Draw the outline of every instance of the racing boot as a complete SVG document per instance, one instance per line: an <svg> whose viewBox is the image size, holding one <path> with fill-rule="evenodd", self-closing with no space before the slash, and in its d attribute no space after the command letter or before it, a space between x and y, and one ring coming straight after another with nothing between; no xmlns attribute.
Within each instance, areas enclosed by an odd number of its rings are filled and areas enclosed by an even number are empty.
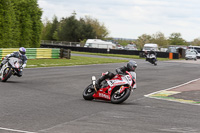
<svg viewBox="0 0 200 133"><path fill-rule="evenodd" d="M114 74L113 73L108 71L109 72L104 73L106 74L102 76L96 81L95 86L98 91L101 87L101 82L105 80L106 79L111 79L116 75Z"/></svg>
<svg viewBox="0 0 200 133"><path fill-rule="evenodd" d="M96 81L95 86L97 90L98 91L101 87L101 82L106 79L106 77L108 76L104 75L102 76L97 80Z"/></svg>

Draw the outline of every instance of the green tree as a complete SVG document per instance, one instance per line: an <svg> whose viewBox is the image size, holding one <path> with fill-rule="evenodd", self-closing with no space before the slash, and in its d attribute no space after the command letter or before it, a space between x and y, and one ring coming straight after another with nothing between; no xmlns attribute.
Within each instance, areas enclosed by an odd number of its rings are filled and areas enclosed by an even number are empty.
<svg viewBox="0 0 200 133"><path fill-rule="evenodd" d="M193 40L190 44L196 46L200 46L200 38L197 38Z"/></svg>
<svg viewBox="0 0 200 133"><path fill-rule="evenodd" d="M80 19L79 23L80 22L79 38L79 41L81 41L85 39L94 38L95 38L95 34L96 35L94 31L92 26L91 25L86 23L83 19Z"/></svg>
<svg viewBox="0 0 200 133"><path fill-rule="evenodd" d="M152 35L151 37L151 39L152 37L151 42L159 45L159 46L166 47L168 46L168 41L166 37L165 37L163 33L159 32L157 32L157 33Z"/></svg>
<svg viewBox="0 0 200 133"><path fill-rule="evenodd" d="M31 0L32 2L33 3L29 6L31 7L30 10L31 8L30 12L32 24L32 32L33 30L31 45L28 47L33 47L31 48L36 47L34 48L40 47L41 39L42 23L41 18L42 14L42 10L40 9L38 3L37 5L37 0Z"/></svg>
<svg viewBox="0 0 200 133"><path fill-rule="evenodd" d="M40 8L38 7L37 0L1 0L0 3L0 46L3 47L22 47L20 46L29 47L39 47L40 45L40 39L42 24L40 20L41 18L42 12Z"/></svg>
<svg viewBox="0 0 200 133"><path fill-rule="evenodd" d="M84 19L77 20L75 15L77 14L73 13L70 17L62 18L62 19L59 23L59 24L58 28L54 34L54 37L56 37L60 40L58 41L70 41L79 42L85 39L92 38L96 37L95 36L95 33L92 26L90 24L86 23Z"/></svg>
<svg viewBox="0 0 200 133"><path fill-rule="evenodd" d="M169 44L172 45L187 45L187 42L181 37L181 33L172 33L169 38L168 41L169 39Z"/></svg>
<svg viewBox="0 0 200 133"><path fill-rule="evenodd" d="M139 49L142 49L144 45L144 44L149 43L153 40L152 39L151 35L144 34L140 36L139 36L136 42L137 45Z"/></svg>
<svg viewBox="0 0 200 133"><path fill-rule="evenodd" d="M85 16L84 20L85 20L86 23L91 25L92 26L94 31L96 35L96 38L101 39L102 39L106 38L109 34L108 30L107 29L104 24L99 22L97 19L93 18L92 18L89 16Z"/></svg>
<svg viewBox="0 0 200 133"><path fill-rule="evenodd" d="M20 41L20 45L18 46L31 47L38 47L40 44L40 35L42 26L41 19L42 12L41 9L39 9L37 2L37 0L20 0L20 1L17 6L17 7L20 12L18 18L20 22L20 28L21 32Z"/></svg>
<svg viewBox="0 0 200 133"><path fill-rule="evenodd" d="M51 40L52 36L51 35L52 23L50 20L49 21L47 17L43 22L43 25L41 26L43 26L41 34L41 39L44 40Z"/></svg>
<svg viewBox="0 0 200 133"><path fill-rule="evenodd" d="M56 35L57 31L59 22L58 21L57 16L54 15L53 20L53 21L50 31L50 35L48 36L50 36L49 40L56 40L59 38L56 36L57 34Z"/></svg>
<svg viewBox="0 0 200 133"><path fill-rule="evenodd" d="M15 12L16 12L14 4L12 0L1 0L0 3L0 47L4 47L6 48L13 47L17 47L17 40L19 36L18 28L18 24L16 18Z"/></svg>
<svg viewBox="0 0 200 133"><path fill-rule="evenodd" d="M73 15L67 18L63 18L60 23L58 31L58 36L60 41L74 41L74 42L78 41L77 35L78 35L79 30L79 26L78 21L75 17L75 15Z"/></svg>

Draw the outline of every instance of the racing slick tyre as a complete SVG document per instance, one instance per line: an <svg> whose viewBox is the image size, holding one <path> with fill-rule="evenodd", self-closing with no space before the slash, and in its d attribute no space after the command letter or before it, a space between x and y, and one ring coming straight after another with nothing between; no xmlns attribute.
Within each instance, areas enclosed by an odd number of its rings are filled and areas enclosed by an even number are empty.
<svg viewBox="0 0 200 133"><path fill-rule="evenodd" d="M86 100L93 100L94 99L93 96L94 92L95 94L95 90L92 84L91 84L86 88L85 89L83 92L83 98Z"/></svg>
<svg viewBox="0 0 200 133"><path fill-rule="evenodd" d="M7 70L6 68L3 72L3 76L1 80L2 82L6 82L8 79L8 77L9 79L12 74L12 71L9 67Z"/></svg>
<svg viewBox="0 0 200 133"><path fill-rule="evenodd" d="M123 102L129 97L131 92L130 89L125 89L122 93L118 93L117 94L118 90L114 93L112 94L111 98L111 102L115 104L119 104Z"/></svg>

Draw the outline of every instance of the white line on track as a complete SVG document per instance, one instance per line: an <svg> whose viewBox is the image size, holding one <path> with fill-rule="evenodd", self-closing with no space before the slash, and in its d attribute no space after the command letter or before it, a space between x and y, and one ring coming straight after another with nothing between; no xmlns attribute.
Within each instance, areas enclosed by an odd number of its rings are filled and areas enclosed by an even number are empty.
<svg viewBox="0 0 200 133"><path fill-rule="evenodd" d="M166 99L159 98L153 97L149 97L152 95L160 92L169 90L183 86L191 83L196 81L200 80L200 78L199 78L192 80L183 84L178 85L170 88L158 91L145 95L143 96L150 98L163 100L167 101L171 101L180 103L184 103L186 102L177 101ZM200 104L187 103L186 104L198 105Z"/></svg>
<svg viewBox="0 0 200 133"><path fill-rule="evenodd" d="M20 130L13 129L0 127L0 130L9 131L20 133L35 133L37 132L33 132Z"/></svg>

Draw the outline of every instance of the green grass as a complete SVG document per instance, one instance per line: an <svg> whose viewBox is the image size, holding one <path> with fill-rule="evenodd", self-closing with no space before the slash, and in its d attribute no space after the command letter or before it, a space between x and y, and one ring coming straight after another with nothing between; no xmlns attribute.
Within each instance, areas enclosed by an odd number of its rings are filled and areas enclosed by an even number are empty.
<svg viewBox="0 0 200 133"><path fill-rule="evenodd" d="M103 56L116 57L126 58L137 59L144 59L146 58L142 58L137 55L128 55L114 54L109 54L97 53L83 52L72 51L72 53L76 54L80 54L95 55ZM157 58L157 60L162 61L167 61L172 59L166 58Z"/></svg>
<svg viewBox="0 0 200 133"><path fill-rule="evenodd" d="M112 59L102 58L85 57L79 56L71 56L71 59L36 59L28 60L27 64L27 68L44 67L50 67L61 66L65 66L82 65L99 64L110 63L116 63L127 62L127 60Z"/></svg>
<svg viewBox="0 0 200 133"><path fill-rule="evenodd" d="M106 56L111 57L115 57L128 58L137 59L141 59L139 56L135 55L128 55L114 54L109 54L97 53L83 52L72 51L72 53L78 54L82 54L93 55Z"/></svg>

